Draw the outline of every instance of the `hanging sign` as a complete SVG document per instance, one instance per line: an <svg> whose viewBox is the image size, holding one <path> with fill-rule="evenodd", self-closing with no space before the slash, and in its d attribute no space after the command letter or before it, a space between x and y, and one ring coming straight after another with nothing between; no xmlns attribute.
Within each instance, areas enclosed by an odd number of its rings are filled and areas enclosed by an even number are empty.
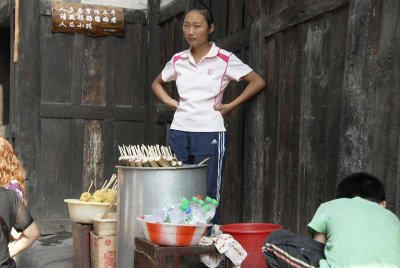
<svg viewBox="0 0 400 268"><path fill-rule="evenodd" d="M52 2L52 32L81 33L97 36L111 35L124 36L124 17L122 8L108 6L94 5L76 3Z"/></svg>

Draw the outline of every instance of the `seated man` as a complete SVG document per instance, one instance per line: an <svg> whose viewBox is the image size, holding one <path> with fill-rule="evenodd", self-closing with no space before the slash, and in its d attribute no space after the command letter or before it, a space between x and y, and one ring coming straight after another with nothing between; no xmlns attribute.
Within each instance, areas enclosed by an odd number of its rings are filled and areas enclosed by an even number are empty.
<svg viewBox="0 0 400 268"><path fill-rule="evenodd" d="M325 203L320 206L308 226L308 230L314 240L306 237L301 237L284 230L274 232L267 239L263 250L269 268L280 267L325 267L390 268L400 267L400 222L397 216L386 209L386 198L383 184L375 177L365 173L354 173L344 178L338 185L336 193L336 199Z"/></svg>

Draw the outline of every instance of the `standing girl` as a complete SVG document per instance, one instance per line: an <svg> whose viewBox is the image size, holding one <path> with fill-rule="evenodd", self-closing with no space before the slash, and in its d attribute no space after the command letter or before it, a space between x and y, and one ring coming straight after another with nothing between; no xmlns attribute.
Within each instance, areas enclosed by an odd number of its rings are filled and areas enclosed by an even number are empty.
<svg viewBox="0 0 400 268"><path fill-rule="evenodd" d="M172 58L166 65L162 72L154 81L152 85L153 92L162 102L175 111L174 118L170 128L168 142L178 159L185 163L194 164L198 163L207 157L211 158L208 164L207 180L207 195L218 200L220 199L220 192L221 180L226 144L226 131L223 117L227 115L238 106L258 93L265 87L265 81L247 65L240 60L232 53L219 48L215 44L208 41L209 36L214 30L213 18L209 9L203 3L196 3L194 7L185 12L183 22L183 34L190 47L189 49L176 54ZM243 92L230 103L222 104L223 93L230 80L243 80L248 83ZM179 102L170 97L164 89L164 84L171 81L175 81L179 96Z"/></svg>

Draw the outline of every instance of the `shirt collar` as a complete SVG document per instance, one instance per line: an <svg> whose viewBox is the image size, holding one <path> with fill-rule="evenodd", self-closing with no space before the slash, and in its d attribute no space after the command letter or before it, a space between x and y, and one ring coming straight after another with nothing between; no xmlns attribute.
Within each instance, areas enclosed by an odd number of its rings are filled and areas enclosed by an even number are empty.
<svg viewBox="0 0 400 268"><path fill-rule="evenodd" d="M218 55L220 49L213 41L211 44L211 47L209 51L204 57L205 58L210 57L214 57ZM191 53L191 48L190 48L186 50L181 54L182 59L183 58L188 58L186 57L193 58L192 54Z"/></svg>

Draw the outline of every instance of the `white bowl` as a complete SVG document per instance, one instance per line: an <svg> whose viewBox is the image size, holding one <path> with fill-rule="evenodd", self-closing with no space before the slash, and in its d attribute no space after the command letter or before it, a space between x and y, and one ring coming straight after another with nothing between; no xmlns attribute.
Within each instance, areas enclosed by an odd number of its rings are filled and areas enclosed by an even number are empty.
<svg viewBox="0 0 400 268"><path fill-rule="evenodd" d="M93 221L94 231L98 236L114 236L116 235L117 221L117 213L109 213L108 218L106 219L101 219L102 215L103 216L103 212L102 214L98 214L93 217Z"/></svg>
<svg viewBox="0 0 400 268"><path fill-rule="evenodd" d="M150 216L152 215L141 215L135 218L141 223L142 229L146 239L156 244L162 245L173 246L190 246L197 245L209 226L212 226L212 224L174 224L170 223L158 222L146 221L146 217Z"/></svg>
<svg viewBox="0 0 400 268"><path fill-rule="evenodd" d="M78 199L64 199L64 200L68 205L69 216L73 222L84 223L93 223L93 217L98 214L104 213L109 205L111 203L91 202L85 202L81 201ZM115 204L111 210L111 212L115 212L116 210Z"/></svg>

